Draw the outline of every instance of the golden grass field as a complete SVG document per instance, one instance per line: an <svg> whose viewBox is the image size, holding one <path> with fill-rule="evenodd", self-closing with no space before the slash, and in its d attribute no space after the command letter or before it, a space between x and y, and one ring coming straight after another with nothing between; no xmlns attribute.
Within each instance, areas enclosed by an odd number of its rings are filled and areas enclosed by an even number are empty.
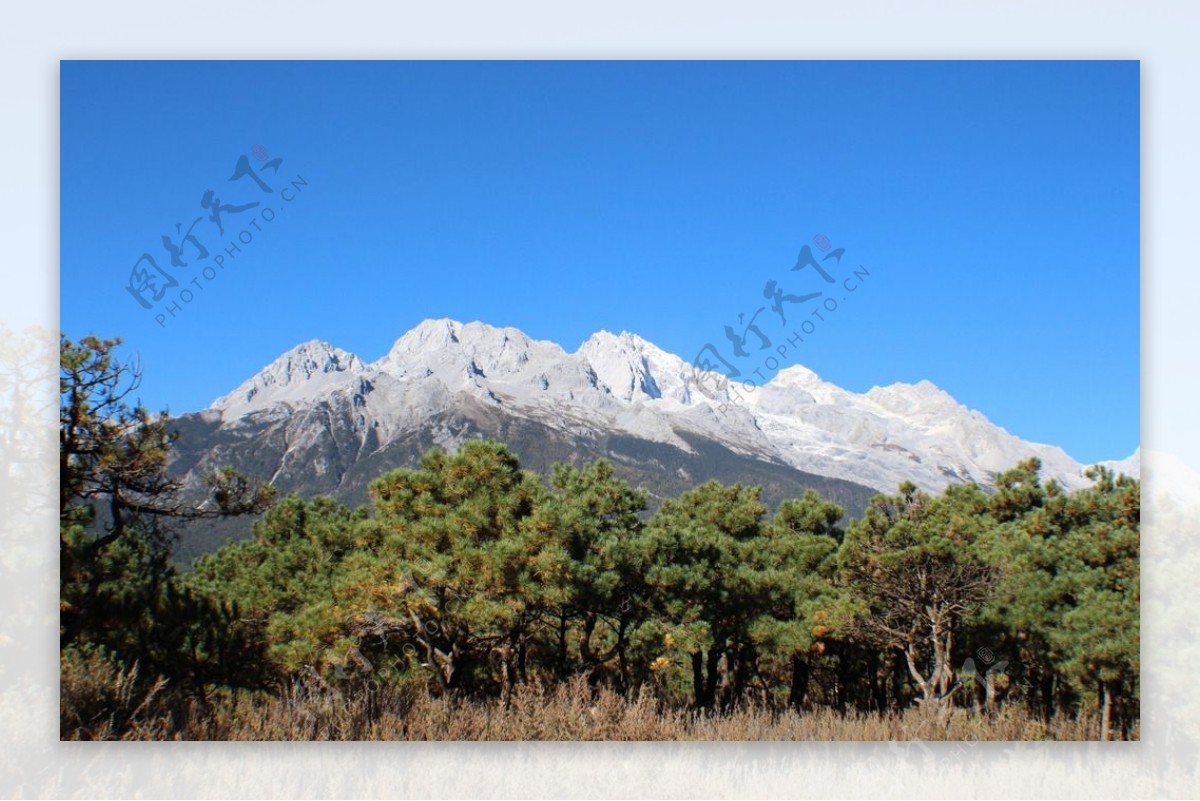
<svg viewBox="0 0 1200 801"><path fill-rule="evenodd" d="M106 671L93 663L63 662L60 704L61 739L196 740L633 741L912 741L1018 741L1099 739L1099 723L1093 714L1070 719L1060 715L1048 722L1028 715L1022 707L1008 706L992 717L960 707L938 716L914 709L904 714L838 713L823 707L810 712L782 711L747 704L724 714L664 709L649 692L631 701L605 688L592 688L581 678L546 688L520 686L507 709L499 700L477 700L436 697L424 692L369 694L296 686L281 696L243 692L222 694L172 707L166 682L149 685L137 681L135 671ZM1129 739L1139 739L1136 728Z"/></svg>

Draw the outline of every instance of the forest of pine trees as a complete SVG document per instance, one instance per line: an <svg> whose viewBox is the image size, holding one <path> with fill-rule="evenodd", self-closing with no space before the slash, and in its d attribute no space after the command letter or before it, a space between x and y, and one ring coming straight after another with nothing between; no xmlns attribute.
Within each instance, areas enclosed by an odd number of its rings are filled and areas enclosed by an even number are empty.
<svg viewBox="0 0 1200 801"><path fill-rule="evenodd" d="M776 715L970 715L986 720L1014 709L1041 722L1092 716L1103 739L1136 736L1139 712L1139 482L1093 467L1094 486L1073 492L1041 477L1033 458L998 476L992 492L967 483L933 496L905 483L848 520L847 511L811 492L768 511L757 488L709 482L662 501L652 513L647 495L623 481L606 461L556 466L550 476L532 475L501 442L468 441L454 454L431 450L416 469L395 469L372 482L369 505L354 510L328 498L281 498L229 471L212 477L209 502L189 507L166 470L172 440L167 419L125 402L139 376L112 356L116 340L61 343L61 625L64 737L124 736L134 715L117 720L109 708L152 701L166 722L155 736L174 736L232 699L281 700L301 686L363 699L363 716L402 715L414 698L442 698L509 708L524 689L571 685L633 702L649 699L661 714L731 715L750 707ZM254 535L205 556L186 572L171 566L174 521L239 514ZM113 675L113 688L76 678Z"/></svg>

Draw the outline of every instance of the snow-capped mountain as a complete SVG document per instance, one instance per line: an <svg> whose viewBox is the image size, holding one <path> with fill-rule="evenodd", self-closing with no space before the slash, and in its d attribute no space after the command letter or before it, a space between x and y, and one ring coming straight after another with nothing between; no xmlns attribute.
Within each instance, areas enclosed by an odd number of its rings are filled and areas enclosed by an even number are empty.
<svg viewBox="0 0 1200 801"><path fill-rule="evenodd" d="M1100 463L1102 465L1119 474L1124 474L1134 478L1141 478L1142 468L1142 455L1140 446L1132 455L1121 460L1107 460ZM1154 455L1151 460L1169 458L1165 455L1160 453Z"/></svg>
<svg viewBox="0 0 1200 801"><path fill-rule="evenodd" d="M173 468L196 479L202 471L227 463L258 479L271 479L283 491L332 494L356 503L365 500L366 483L389 468L414 465L429 446L455 447L468 437L492 437L510 444L527 467L545 471L552 462L607 457L633 481L660 495L677 492L709 478L762 485L768 503L814 487L855 513L875 491L891 492L906 479L933 493L950 483L972 481L989 486L995 474L1032 455L1042 459L1044 478L1054 477L1071 488L1087 485L1081 466L1058 447L1022 441L928 382L877 387L861 395L826 382L805 366L790 366L753 390L697 368L634 334L597 332L571 354L553 342L535 340L516 329L442 319L425 321L399 338L385 356L370 363L324 342L309 341L284 354L204 411L175 420L182 435Z"/></svg>
<svg viewBox="0 0 1200 801"><path fill-rule="evenodd" d="M752 392L713 373L700 373L692 365L633 334L598 332L572 354L552 342L533 340L519 330L443 319L426 321L402 336L382 359L372 363L323 342L309 341L285 354L210 407L225 425L292 415L324 405L345 405L355 410L351 426L364 438L369 430L380 445L438 413L468 401L574 433L601 431L626 435L692 452L688 433L721 442L735 452L887 491L907 479L932 492L950 483L972 480L987 485L994 474L1033 454L1043 461L1045 473L1070 486L1083 486L1082 467L1057 447L1026 442L990 423L980 412L967 409L928 381L877 387L861 395L839 388L802 366L784 368L769 382Z"/></svg>
<svg viewBox="0 0 1200 801"><path fill-rule="evenodd" d="M346 378L363 372L366 365L356 356L318 340L311 340L292 349L227 395L211 404L211 408L220 410L231 419L243 414L277 404L295 404L319 394L322 388L336 385Z"/></svg>

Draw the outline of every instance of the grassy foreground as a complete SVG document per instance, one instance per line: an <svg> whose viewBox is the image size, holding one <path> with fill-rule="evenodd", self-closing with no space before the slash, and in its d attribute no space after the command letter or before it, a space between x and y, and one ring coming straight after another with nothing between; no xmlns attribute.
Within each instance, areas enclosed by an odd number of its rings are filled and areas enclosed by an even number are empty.
<svg viewBox="0 0 1200 801"><path fill-rule="evenodd" d="M914 709L904 714L838 713L826 708L800 713L746 704L725 714L663 709L650 692L631 701L605 688L592 688L581 678L547 688L520 686L507 709L500 701L439 698L426 693L348 692L296 684L281 696L242 692L175 701L166 681L141 682L135 670L104 671L97 663L64 662L61 689L61 738L75 740L488 740L495 741L556 740L646 741L661 740L763 741L768 740L848 741L927 740L1010 741L1099 739L1099 724L1096 715L1058 716L1048 722L1028 715L1023 709L1012 705L991 716L960 708L940 717Z"/></svg>

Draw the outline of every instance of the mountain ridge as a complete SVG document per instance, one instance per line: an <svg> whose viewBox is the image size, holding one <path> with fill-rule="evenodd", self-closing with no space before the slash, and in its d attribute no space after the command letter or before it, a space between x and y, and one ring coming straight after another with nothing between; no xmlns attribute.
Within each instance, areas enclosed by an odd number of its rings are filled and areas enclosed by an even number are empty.
<svg viewBox="0 0 1200 801"><path fill-rule="evenodd" d="M371 362L322 340L308 340L290 349L205 409L172 418L177 437L169 468L197 498L207 491L203 476L224 464L303 498L326 494L352 506L367 503L369 482L389 469L416 467L430 447L454 450L469 438L491 438L507 443L526 468L546 475L554 463L608 459L619 476L648 492L652 506L706 480L759 486L769 509L812 488L856 517L876 493L892 493L903 480L934 494L949 484L974 481L989 489L995 474L1033 455L1043 460L1043 475L1073 487L1090 485L1082 466L1057 447L1021 441L927 380L911 384L900 382L856 393L826 381L805 365L790 364L753 390L697 368L632 332L597 331L570 353L556 343L531 338L518 329L441 319L426 320L398 337L385 355ZM179 558L185 562L231 539L248 536L248 526L235 520L191 523L180 542ZM1139 455L1106 464L1130 471Z"/></svg>
<svg viewBox="0 0 1200 801"><path fill-rule="evenodd" d="M1071 487L1087 485L1082 466L1057 446L1022 441L928 380L877 386L858 394L825 381L804 365L787 365L752 392L717 373L706 373L632 332L597 331L571 353L555 342L534 339L515 328L440 318L425 320L399 337L385 355L372 363L322 340L311 340L290 349L204 411L220 413L223 424L234 425L256 415L285 415L321 402L339 399L357 411L360 428L372 427L383 442L435 412L452 406L460 393L570 433L593 428L692 450L682 432L722 442L734 452L887 491L908 478L929 491L940 491L948 483L973 480L987 486L996 472L1032 455L1042 459L1046 474Z"/></svg>

